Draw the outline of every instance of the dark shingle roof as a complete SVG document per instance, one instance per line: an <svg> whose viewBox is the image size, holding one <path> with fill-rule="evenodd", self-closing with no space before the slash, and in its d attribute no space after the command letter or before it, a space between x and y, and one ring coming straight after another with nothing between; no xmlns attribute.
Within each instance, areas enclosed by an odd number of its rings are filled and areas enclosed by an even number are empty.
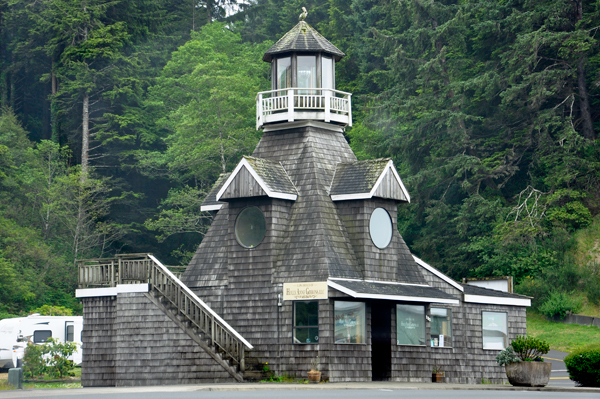
<svg viewBox="0 0 600 399"><path fill-rule="evenodd" d="M293 51L316 52L324 52L333 55L337 62L346 55L326 39L307 23L303 21L301 21L280 39L264 54L263 61L270 63L274 55Z"/></svg>
<svg viewBox="0 0 600 399"><path fill-rule="evenodd" d="M383 159L368 160L349 163L341 163L337 165L333 181L331 187L330 195L337 195L361 193L367 193L371 191L380 176L391 159L389 158L381 158Z"/></svg>
<svg viewBox="0 0 600 399"><path fill-rule="evenodd" d="M406 285L398 284L374 283L370 282L360 281L333 280L332 282L349 289L359 294L368 295L377 295L396 296L412 298L434 299L432 302L436 299L445 300L454 300L458 302L458 298L433 287L425 286Z"/></svg>
<svg viewBox="0 0 600 399"><path fill-rule="evenodd" d="M246 160L267 186L269 190L275 192L296 195L298 194L296 188L289 177L281 163L265 159L248 156L243 156Z"/></svg>
<svg viewBox="0 0 600 399"><path fill-rule="evenodd" d="M531 299L531 297L523 295L505 292L472 285L466 284L461 284L464 288L464 294L471 295L475 295L496 297L517 298L527 299Z"/></svg>
<svg viewBox="0 0 600 399"><path fill-rule="evenodd" d="M201 205L201 208L211 206L218 205L222 205L225 203L216 200L216 196L219 191L227 179L230 175L230 173L222 173L219 177Z"/></svg>

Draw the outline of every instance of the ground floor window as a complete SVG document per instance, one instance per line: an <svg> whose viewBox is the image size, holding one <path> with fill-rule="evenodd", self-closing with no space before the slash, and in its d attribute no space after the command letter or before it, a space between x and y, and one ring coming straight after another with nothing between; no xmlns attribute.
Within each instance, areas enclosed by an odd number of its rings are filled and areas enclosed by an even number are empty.
<svg viewBox="0 0 600 399"><path fill-rule="evenodd" d="M335 343L346 343L359 344L366 343L366 308L364 302L334 301L335 322Z"/></svg>
<svg viewBox="0 0 600 399"><path fill-rule="evenodd" d="M431 317L431 347L451 347L452 343L451 338L452 334L451 327L451 310L444 308L434 308L432 307L430 311Z"/></svg>
<svg viewBox="0 0 600 399"><path fill-rule="evenodd" d="M397 345L425 345L425 306L419 305L402 305L398 304L396 308L397 318Z"/></svg>
<svg viewBox="0 0 600 399"><path fill-rule="evenodd" d="M296 301L294 304L294 313L293 342L299 344L303 344L318 343L319 338L318 319L318 301Z"/></svg>
<svg viewBox="0 0 600 399"><path fill-rule="evenodd" d="M501 350L506 348L508 344L507 319L507 314L503 312L489 312L483 311L482 315L483 349L494 349Z"/></svg>

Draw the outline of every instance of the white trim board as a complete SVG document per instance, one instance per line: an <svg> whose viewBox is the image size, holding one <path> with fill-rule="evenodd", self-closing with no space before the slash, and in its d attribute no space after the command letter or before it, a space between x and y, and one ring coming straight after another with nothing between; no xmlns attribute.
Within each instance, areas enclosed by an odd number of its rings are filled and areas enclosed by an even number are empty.
<svg viewBox="0 0 600 399"><path fill-rule="evenodd" d="M242 168L245 167L252 176L269 197L295 201L297 198L297 194L282 193L271 191L267 185L264 181L256 172L244 156L242 159L220 189L216 196L216 201L219 201L221 197L225 191L232 182ZM289 178L284 168L284 171L289 180ZM290 178L290 182L293 184Z"/></svg>
<svg viewBox="0 0 600 399"><path fill-rule="evenodd" d="M408 283L394 282L388 281L368 280L352 279L348 278L336 278L330 277L329 280L343 281L358 282L376 283L379 284L399 285L408 286L428 287L432 287L426 284L416 284Z"/></svg>
<svg viewBox="0 0 600 399"><path fill-rule="evenodd" d="M142 284L119 284L115 287L89 288L76 290L76 297L80 298L89 297L116 296L121 293L142 293L149 292L149 288L147 283Z"/></svg>
<svg viewBox="0 0 600 399"><path fill-rule="evenodd" d="M424 297L403 296L395 295L372 294L362 293L358 293L348 288L338 284L328 279L328 286L339 291L355 298L376 299L417 302L436 303L452 304L459 305L459 300Z"/></svg>
<svg viewBox="0 0 600 399"><path fill-rule="evenodd" d="M458 283L435 268L425 262L416 256L412 255L415 261L418 265L422 267L439 278L443 280L457 289L462 292L464 292L464 287Z"/></svg>
<svg viewBox="0 0 600 399"><path fill-rule="evenodd" d="M363 199L368 199L372 198L374 194L377 190L383 179L386 174L389 170L393 174L396 180L400 186L402 192L405 196L407 198L407 202L410 203L410 196L398 174L391 159L387 164L370 191L371 192L365 193L357 193L347 194L331 195L332 201L350 200ZM337 174L337 167L336 172ZM334 176L335 179L335 173ZM331 192L331 186L330 189Z"/></svg>
<svg viewBox="0 0 600 399"><path fill-rule="evenodd" d="M474 295L464 294L464 302L471 303L489 304L498 305L504 305L523 306L527 307L531 306L531 299L521 298L498 297L494 296L490 296Z"/></svg>
<svg viewBox="0 0 600 399"><path fill-rule="evenodd" d="M342 127L330 123L308 120L310 121L304 121L286 122L264 125L263 126L263 132L270 132L289 129L305 127L314 127L322 129L328 130L339 133L343 133L345 129Z"/></svg>
<svg viewBox="0 0 600 399"><path fill-rule="evenodd" d="M202 212L207 211L217 211L221 209L223 205L221 204L216 204L212 205L203 205L201 206L201 210Z"/></svg>

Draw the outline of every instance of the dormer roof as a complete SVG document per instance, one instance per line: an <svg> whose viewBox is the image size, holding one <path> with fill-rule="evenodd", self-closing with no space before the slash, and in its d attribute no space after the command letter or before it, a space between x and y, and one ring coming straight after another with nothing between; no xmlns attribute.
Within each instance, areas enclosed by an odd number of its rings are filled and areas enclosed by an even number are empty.
<svg viewBox="0 0 600 399"><path fill-rule="evenodd" d="M336 169L330 189L330 196L333 201L364 199L368 199L374 197L386 198L404 202L410 202L410 197L395 168L393 162L390 158L384 158L380 159L360 161L350 163L338 163Z"/></svg>
<svg viewBox="0 0 600 399"><path fill-rule="evenodd" d="M216 200L216 196L219 191L222 187L226 180L232 173L222 173L219 177L201 205L201 211L216 211L220 210L225 203Z"/></svg>
<svg viewBox="0 0 600 399"><path fill-rule="evenodd" d="M346 55L341 51L307 23L305 21L301 21L273 45L263 56L263 61L270 63L274 55L290 52L322 52L330 54L338 61Z"/></svg>
<svg viewBox="0 0 600 399"><path fill-rule="evenodd" d="M281 163L259 158L244 156L240 162L221 187L216 195L216 201L232 199L264 196L295 201L298 195L298 192Z"/></svg>

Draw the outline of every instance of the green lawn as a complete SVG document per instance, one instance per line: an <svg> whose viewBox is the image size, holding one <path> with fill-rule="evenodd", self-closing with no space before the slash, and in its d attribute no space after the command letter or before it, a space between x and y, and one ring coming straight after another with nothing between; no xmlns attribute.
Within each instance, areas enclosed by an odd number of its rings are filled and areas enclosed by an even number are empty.
<svg viewBox="0 0 600 399"><path fill-rule="evenodd" d="M595 342L600 342L600 328L593 326L583 326L575 324L566 324L553 322L546 320L545 316L539 314L532 311L527 311L527 331L528 335L543 339L549 342L551 349L567 352L570 352L579 347Z"/></svg>

